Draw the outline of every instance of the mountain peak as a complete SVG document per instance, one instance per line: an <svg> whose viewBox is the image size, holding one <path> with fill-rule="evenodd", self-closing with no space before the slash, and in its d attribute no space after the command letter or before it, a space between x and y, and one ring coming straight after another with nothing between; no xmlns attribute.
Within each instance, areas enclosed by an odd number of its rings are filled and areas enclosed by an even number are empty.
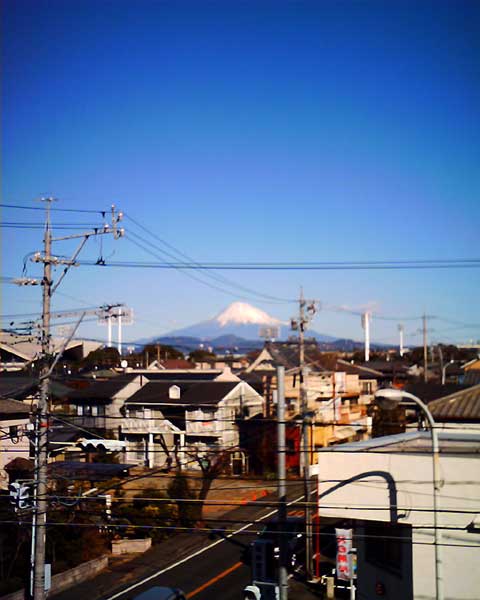
<svg viewBox="0 0 480 600"><path fill-rule="evenodd" d="M214 319L222 327L231 324L246 324L269 325L281 325L280 321L270 316L265 312L247 303L237 301L231 304Z"/></svg>

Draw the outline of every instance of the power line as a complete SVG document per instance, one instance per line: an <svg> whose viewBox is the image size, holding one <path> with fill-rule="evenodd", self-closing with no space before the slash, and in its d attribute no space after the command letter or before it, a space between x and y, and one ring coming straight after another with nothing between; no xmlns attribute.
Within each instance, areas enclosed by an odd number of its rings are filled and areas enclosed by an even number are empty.
<svg viewBox="0 0 480 600"><path fill-rule="evenodd" d="M444 269L479 268L480 260L469 262L444 261L439 263L434 261L428 264L424 264L420 261L413 261L409 263L394 263L377 264L373 262L360 264L352 263L318 263L314 264L302 263L293 264L281 263L260 264L250 263L182 263L127 261L106 261L100 265L94 261L83 260L78 264L116 268L152 268L164 270L208 271L213 270L275 271L307 271L344 270L367 270Z"/></svg>
<svg viewBox="0 0 480 600"><path fill-rule="evenodd" d="M65 212L82 213L100 214L103 215L107 214L108 210L103 211L103 210L74 209L70 208L65 208L51 207L51 211ZM0 203L0 207L7 208L21 209L28 210L39 210L44 211L44 208L39 206L32 206L12 204Z"/></svg>
<svg viewBox="0 0 480 600"><path fill-rule="evenodd" d="M233 297L238 297L238 294L212 283L206 281L194 275L188 270L177 269L177 264L188 266L190 264L197 266L199 271L202 270L202 275L206 276L215 281L241 291L246 292L250 295L254 295L256 300L260 299L262 302L277 303L287 303L291 301L267 295L237 284L222 276L208 270L200 269L200 265L194 262L190 263L182 262L180 263L167 263L174 269L179 271L193 279L211 288ZM126 238L132 243L154 257L159 258L158 254L153 251L138 241L130 238L127 234ZM155 248L161 253L171 257L174 261L178 261L178 258L153 245L151 242L147 242L150 246ZM134 233L135 237L139 237Z"/></svg>
<svg viewBox="0 0 480 600"><path fill-rule="evenodd" d="M107 520L102 522L89 523L59 522L46 522L46 527L69 527L84 528L93 527L98 529L99 526L112 529L133 529L149 531L154 530L160 530L174 532L201 533L215 533L215 528L194 526L164 525L141 525L113 523ZM433 546L467 548L480 548L480 544L459 544L447 543L423 542L416 540L405 539L404 537L389 535L381 535L383 536L355 533L356 539L384 539L414 545ZM221 528L223 534L241 535L251 535L252 532ZM0 523L31 526L29 522L23 522L19 524L18 520L1 520ZM335 537L336 533L325 532L321 532L321 535ZM433 529L433 527L428 527L428 529ZM291 532L284 531L290 534Z"/></svg>
<svg viewBox="0 0 480 600"><path fill-rule="evenodd" d="M281 303L289 303L293 302L292 300L281 298L267 294L265 294L244 286L215 273L209 273L208 276L231 287L233 287L249 294L253 294L266 300ZM165 246L174 252L178 256L187 261L197 264L200 264L187 254L183 252L159 236L130 216L126 214L126 218L128 219L138 227ZM172 258L172 254L167 254Z"/></svg>

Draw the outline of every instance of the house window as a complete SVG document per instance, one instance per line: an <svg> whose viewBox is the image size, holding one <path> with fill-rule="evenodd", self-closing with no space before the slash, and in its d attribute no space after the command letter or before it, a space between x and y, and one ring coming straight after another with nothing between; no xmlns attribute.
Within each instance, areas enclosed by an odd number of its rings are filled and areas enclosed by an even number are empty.
<svg viewBox="0 0 480 600"><path fill-rule="evenodd" d="M79 405L77 405L77 415L79 416L83 416L83 406Z"/></svg>

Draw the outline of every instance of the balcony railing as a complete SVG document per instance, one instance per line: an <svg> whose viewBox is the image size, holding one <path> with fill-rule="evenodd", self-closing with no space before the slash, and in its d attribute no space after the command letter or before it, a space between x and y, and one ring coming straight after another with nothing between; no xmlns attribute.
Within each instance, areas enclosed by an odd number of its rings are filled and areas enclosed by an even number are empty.
<svg viewBox="0 0 480 600"><path fill-rule="evenodd" d="M169 431L164 419L149 419L130 417L126 417L118 423L121 426L122 432L127 433L161 433Z"/></svg>

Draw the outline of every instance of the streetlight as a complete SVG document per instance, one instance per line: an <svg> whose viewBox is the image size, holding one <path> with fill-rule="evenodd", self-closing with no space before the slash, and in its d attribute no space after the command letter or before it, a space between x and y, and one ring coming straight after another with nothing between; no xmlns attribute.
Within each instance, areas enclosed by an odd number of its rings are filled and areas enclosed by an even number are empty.
<svg viewBox="0 0 480 600"><path fill-rule="evenodd" d="M378 389L374 396L380 405L387 409L392 409L401 402L403 398L407 398L413 401L421 408L427 419L430 426L432 446L433 482L434 486L433 495L434 541L436 600L443 600L443 573L441 555L441 533L438 527L438 499L437 494L441 488L441 484L439 475L440 471L438 434L436 430L436 425L432 415L426 404L420 399L411 393L401 390L393 388Z"/></svg>
<svg viewBox="0 0 480 600"><path fill-rule="evenodd" d="M441 381L442 385L445 385L446 375L446 371L449 365L450 365L455 362L454 361L452 358L450 361L443 366L442 367L442 379Z"/></svg>

